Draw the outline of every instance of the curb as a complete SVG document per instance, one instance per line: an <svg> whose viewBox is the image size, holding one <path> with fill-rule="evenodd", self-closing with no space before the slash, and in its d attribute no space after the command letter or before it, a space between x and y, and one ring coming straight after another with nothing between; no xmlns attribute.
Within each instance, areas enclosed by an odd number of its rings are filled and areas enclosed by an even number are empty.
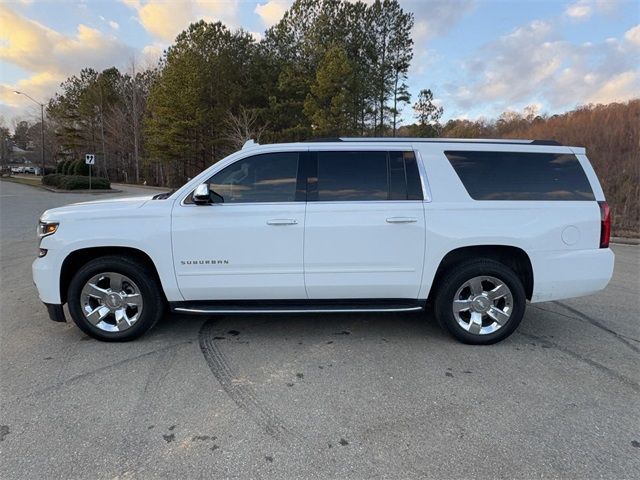
<svg viewBox="0 0 640 480"><path fill-rule="evenodd" d="M165 192L171 190L169 187L163 187L144 185L133 184L119 183L113 183L110 185L117 185L123 187L130 187L154 190Z"/></svg>
<svg viewBox="0 0 640 480"><path fill-rule="evenodd" d="M84 194L100 194L117 193L121 193L123 190L113 189L95 189L69 190L55 189L55 188L42 185L36 187L55 193L61 193Z"/></svg>
<svg viewBox="0 0 640 480"><path fill-rule="evenodd" d="M610 242L614 244L633 245L640 245L640 238L636 238L616 237L611 237Z"/></svg>

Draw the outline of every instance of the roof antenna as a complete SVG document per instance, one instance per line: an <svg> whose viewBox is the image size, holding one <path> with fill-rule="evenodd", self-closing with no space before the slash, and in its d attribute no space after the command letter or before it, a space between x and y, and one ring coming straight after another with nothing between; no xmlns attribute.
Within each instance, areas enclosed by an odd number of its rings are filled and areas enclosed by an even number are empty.
<svg viewBox="0 0 640 480"><path fill-rule="evenodd" d="M257 146L259 146L259 143L256 142L252 139L248 139L244 144L242 148L243 150Z"/></svg>

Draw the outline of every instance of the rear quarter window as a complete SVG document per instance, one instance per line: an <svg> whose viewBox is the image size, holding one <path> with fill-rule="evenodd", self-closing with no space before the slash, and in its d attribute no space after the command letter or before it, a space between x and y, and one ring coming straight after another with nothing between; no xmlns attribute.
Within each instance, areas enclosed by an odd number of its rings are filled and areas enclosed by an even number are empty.
<svg viewBox="0 0 640 480"><path fill-rule="evenodd" d="M453 167L470 196L476 200L557 200L561 201L574 200L596 200L587 177L578 159L572 154L539 153L527 152L498 152L444 151L445 155Z"/></svg>

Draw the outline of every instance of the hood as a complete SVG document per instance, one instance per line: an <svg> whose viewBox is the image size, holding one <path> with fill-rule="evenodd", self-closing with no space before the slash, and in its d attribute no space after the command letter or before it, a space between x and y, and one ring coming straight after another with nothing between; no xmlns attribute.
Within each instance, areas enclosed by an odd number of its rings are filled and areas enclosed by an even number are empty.
<svg viewBox="0 0 640 480"><path fill-rule="evenodd" d="M49 221L55 221L67 216L74 219L102 217L106 218L117 217L124 215L132 215L135 210L143 206L147 201L151 200L152 196L143 196L105 199L76 203L44 211L40 220Z"/></svg>

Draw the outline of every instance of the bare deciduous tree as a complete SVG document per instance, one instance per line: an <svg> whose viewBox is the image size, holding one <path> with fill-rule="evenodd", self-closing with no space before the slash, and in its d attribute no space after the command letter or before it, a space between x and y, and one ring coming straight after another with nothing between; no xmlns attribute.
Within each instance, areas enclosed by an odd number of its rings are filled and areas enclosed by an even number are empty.
<svg viewBox="0 0 640 480"><path fill-rule="evenodd" d="M229 112L224 124L225 134L225 138L229 141L231 149L235 151L241 148L245 142L252 139L259 143L262 135L266 129L267 124L261 124L259 120L259 114L255 111L241 106L238 113Z"/></svg>

